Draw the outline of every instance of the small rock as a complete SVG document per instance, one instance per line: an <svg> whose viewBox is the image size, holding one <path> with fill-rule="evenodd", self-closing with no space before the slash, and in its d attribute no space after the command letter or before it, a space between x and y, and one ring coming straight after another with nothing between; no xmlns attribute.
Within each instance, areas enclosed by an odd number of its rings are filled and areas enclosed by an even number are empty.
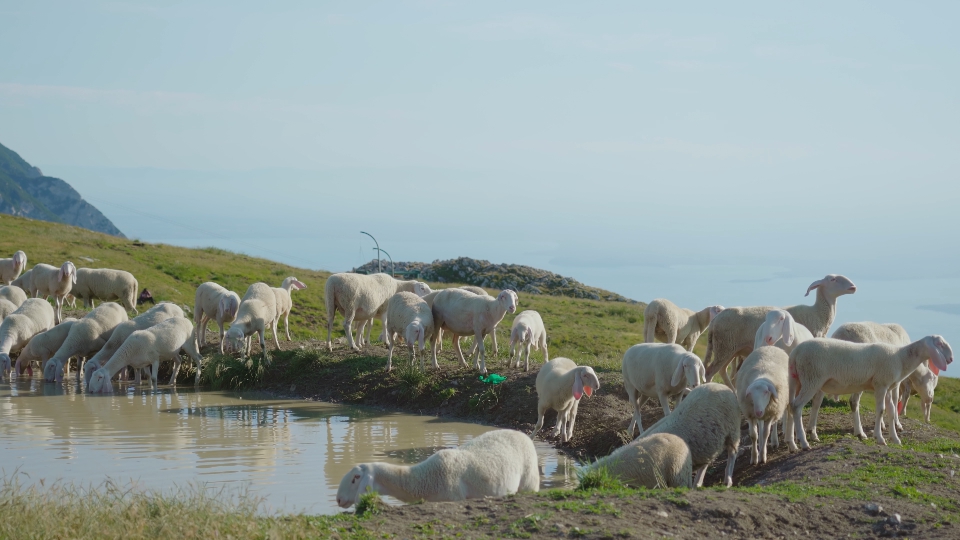
<svg viewBox="0 0 960 540"><path fill-rule="evenodd" d="M663 518L667 518L670 516L669 515L666 511L662 510L658 510L655 514Z"/></svg>
<svg viewBox="0 0 960 540"><path fill-rule="evenodd" d="M945 456L942 454L937 454L937 457L941 459L943 459Z"/></svg>
<svg viewBox="0 0 960 540"><path fill-rule="evenodd" d="M873 516L879 515L883 511L883 507L881 505L874 503L866 503L863 508L869 514Z"/></svg>
<svg viewBox="0 0 960 540"><path fill-rule="evenodd" d="M935 503L930 503L931 507L935 510L937 509L937 507Z"/></svg>
<svg viewBox="0 0 960 540"><path fill-rule="evenodd" d="M894 514L888 517L887 522L889 524L893 526L899 527L901 525L902 521L901 516L897 513Z"/></svg>

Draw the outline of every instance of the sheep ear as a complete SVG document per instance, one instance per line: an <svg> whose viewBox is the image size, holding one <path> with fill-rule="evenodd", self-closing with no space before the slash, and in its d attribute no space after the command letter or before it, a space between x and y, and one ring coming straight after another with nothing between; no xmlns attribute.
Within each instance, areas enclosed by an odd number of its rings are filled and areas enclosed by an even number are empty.
<svg viewBox="0 0 960 540"><path fill-rule="evenodd" d="M935 375L939 375L939 370L947 370L947 363L935 339L931 337L924 338L925 339L930 359L930 369Z"/></svg>
<svg viewBox="0 0 960 540"><path fill-rule="evenodd" d="M698 362L698 369L699 377L701 381L701 383L705 384L707 382L706 377L706 371L704 366L701 361L699 364Z"/></svg>
<svg viewBox="0 0 960 540"><path fill-rule="evenodd" d="M371 491L375 491L374 484L374 480L372 475L370 471L365 471L361 479L358 487L357 496L357 500L359 500L360 496L366 493L369 487Z"/></svg>
<svg viewBox="0 0 960 540"><path fill-rule="evenodd" d="M784 345L789 347L794 342L795 338L795 331L793 327L794 322L792 317L788 316L784 317L782 329L782 338Z"/></svg>
<svg viewBox="0 0 960 540"><path fill-rule="evenodd" d="M708 323L709 322L713 322L712 321L719 313L723 311L724 307L719 305L710 308L709 319Z"/></svg>
<svg viewBox="0 0 960 540"><path fill-rule="evenodd" d="M671 385L675 387L675 386L679 385L682 380L684 372L684 362L682 358L678 363L676 368L672 376Z"/></svg>
<svg viewBox="0 0 960 540"><path fill-rule="evenodd" d="M422 327L418 327L419 341L419 347L421 351L423 351L425 346L424 342L425 340L425 328L421 326Z"/></svg>
<svg viewBox="0 0 960 540"><path fill-rule="evenodd" d="M776 386L772 384L767 384L768 388L771 394L773 399L777 399L778 395L778 392Z"/></svg>
<svg viewBox="0 0 960 540"><path fill-rule="evenodd" d="M824 284L824 280L822 279L812 283L808 288L806 293L805 296L808 296L810 291L811 291L819 287Z"/></svg>
<svg viewBox="0 0 960 540"><path fill-rule="evenodd" d="M305 289L306 287L306 285L300 281L298 280L297 279L294 283L295 287L299 290Z"/></svg>
<svg viewBox="0 0 960 540"><path fill-rule="evenodd" d="M584 392L584 386L581 374L579 370L576 370L573 388L573 397L577 400L581 399Z"/></svg>

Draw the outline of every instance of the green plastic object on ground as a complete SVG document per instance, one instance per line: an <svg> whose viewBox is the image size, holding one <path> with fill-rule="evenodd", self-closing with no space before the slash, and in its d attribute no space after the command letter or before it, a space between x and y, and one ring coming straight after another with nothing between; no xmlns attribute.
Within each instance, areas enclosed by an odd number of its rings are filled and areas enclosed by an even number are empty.
<svg viewBox="0 0 960 540"><path fill-rule="evenodd" d="M481 375L478 377L481 382L488 384L500 384L506 380L506 377L500 375L495 373L492 373L485 377L486 376Z"/></svg>

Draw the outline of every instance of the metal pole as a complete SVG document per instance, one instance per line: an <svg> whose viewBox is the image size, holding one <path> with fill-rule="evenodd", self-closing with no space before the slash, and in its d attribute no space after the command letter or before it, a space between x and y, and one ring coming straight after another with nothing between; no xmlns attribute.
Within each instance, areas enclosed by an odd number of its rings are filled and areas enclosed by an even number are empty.
<svg viewBox="0 0 960 540"><path fill-rule="evenodd" d="M366 235L373 239L377 247L378 253L377 259L378 269L378 273L382 272L381 267L380 257L379 250L379 245L375 238L370 234L363 231L360 231L361 233Z"/></svg>
<svg viewBox="0 0 960 540"><path fill-rule="evenodd" d="M391 276L396 278L395 273L395 265L389 253L379 248L373 248L379 251L378 252L382 251L383 253L387 255L390 260L391 264L391 270L392 268Z"/></svg>

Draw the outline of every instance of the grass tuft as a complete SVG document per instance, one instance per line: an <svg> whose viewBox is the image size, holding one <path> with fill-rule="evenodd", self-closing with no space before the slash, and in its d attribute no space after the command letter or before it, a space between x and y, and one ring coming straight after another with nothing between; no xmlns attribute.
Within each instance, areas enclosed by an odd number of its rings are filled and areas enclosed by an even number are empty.
<svg viewBox="0 0 960 540"><path fill-rule="evenodd" d="M209 383L214 390L240 390L252 388L259 384L263 379L267 368L259 354L250 358L236 358L232 356L216 354L205 361L201 379Z"/></svg>
<svg viewBox="0 0 960 540"><path fill-rule="evenodd" d="M606 490L616 491L624 489L624 485L613 475L612 475L607 467L602 465L594 467L582 467L577 470L577 475L579 483L577 489L581 491Z"/></svg>
<svg viewBox="0 0 960 540"><path fill-rule="evenodd" d="M381 513L385 504L382 500L377 492L373 491L369 491L361 495L355 506L355 515L359 517L365 517Z"/></svg>

